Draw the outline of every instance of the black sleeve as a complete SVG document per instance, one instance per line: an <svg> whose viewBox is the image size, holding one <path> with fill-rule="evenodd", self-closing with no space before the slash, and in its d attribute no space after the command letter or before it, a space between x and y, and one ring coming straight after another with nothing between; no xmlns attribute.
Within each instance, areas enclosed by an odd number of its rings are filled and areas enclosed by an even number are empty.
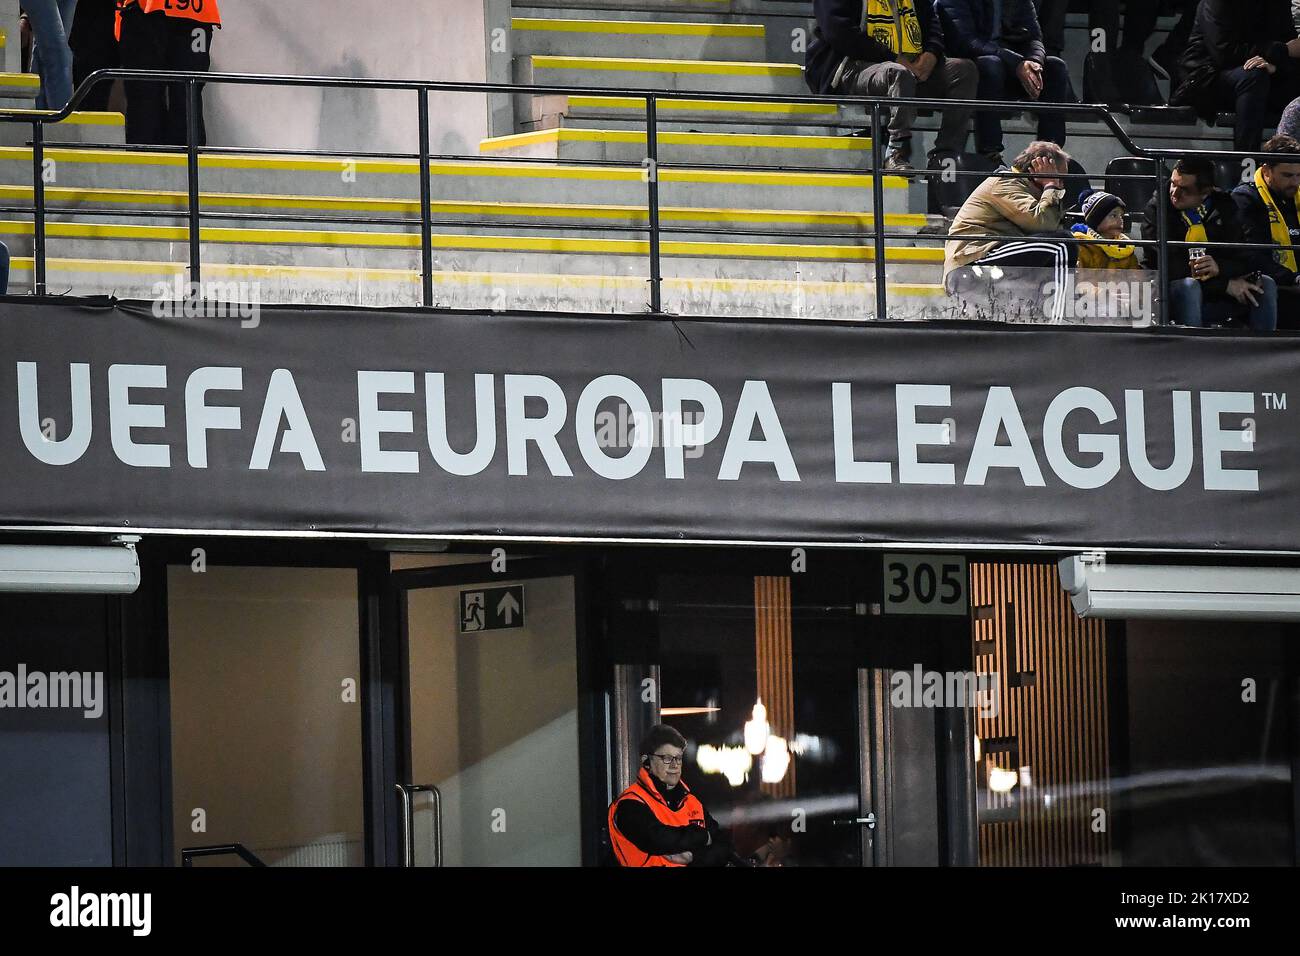
<svg viewBox="0 0 1300 956"><path fill-rule="evenodd" d="M715 819L705 810L705 829L711 836L711 843L706 847L700 850L694 851L694 857L691 866L702 866L709 867L726 865L732 852L732 845L729 835L725 833Z"/></svg>
<svg viewBox="0 0 1300 956"><path fill-rule="evenodd" d="M1248 274L1255 269L1255 261L1249 250L1222 248L1215 249L1212 245L1209 250L1220 267L1219 275L1204 282L1204 291L1208 294L1226 294L1228 281ZM1216 199L1223 218L1222 242L1236 243L1245 241L1236 204L1226 192Z"/></svg>
<svg viewBox="0 0 1300 956"><path fill-rule="evenodd" d="M692 826L674 827L659 822L652 810L635 798L621 800L616 810L614 820L617 829L641 851L654 855L666 855L703 849L709 839L709 830L705 827Z"/></svg>
<svg viewBox="0 0 1300 956"><path fill-rule="evenodd" d="M1220 70L1227 70L1239 67L1256 52L1253 47L1238 25L1245 25L1241 13L1224 0L1203 0L1199 20L1205 45L1216 67Z"/></svg>
<svg viewBox="0 0 1300 956"><path fill-rule="evenodd" d="M1018 50L1024 57L1041 65L1045 63L1046 54L1042 36L1042 30L1032 0L1020 0L1016 25L1023 35L1018 44Z"/></svg>
<svg viewBox="0 0 1300 956"><path fill-rule="evenodd" d="M1010 68L1015 68L1023 57L989 40L980 37L975 25L975 15L971 0L939 0L940 14L945 23L945 42L953 55L971 58L988 55L1002 57Z"/></svg>
<svg viewBox="0 0 1300 956"><path fill-rule="evenodd" d="M853 15L855 10L860 14L861 5L848 0L814 0L814 13L821 36L838 54L871 63L893 61L897 58L887 48L870 37L861 29L858 16Z"/></svg>
<svg viewBox="0 0 1300 956"><path fill-rule="evenodd" d="M941 63L945 58L946 49L942 23L936 8L931 0L917 0L915 7L916 13L921 27L923 40L922 46L923 52L932 52Z"/></svg>
<svg viewBox="0 0 1300 956"><path fill-rule="evenodd" d="M1258 53L1272 64L1290 72L1292 62L1286 47L1287 42L1297 37L1294 19L1291 12L1289 0L1271 0L1267 17L1268 27L1267 34L1269 39L1261 45Z"/></svg>

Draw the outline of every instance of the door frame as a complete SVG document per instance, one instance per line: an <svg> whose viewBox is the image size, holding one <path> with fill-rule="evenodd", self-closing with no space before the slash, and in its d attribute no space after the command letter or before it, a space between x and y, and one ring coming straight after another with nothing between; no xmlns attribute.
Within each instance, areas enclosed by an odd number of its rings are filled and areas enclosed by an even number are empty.
<svg viewBox="0 0 1300 956"><path fill-rule="evenodd" d="M367 776L377 812L366 822L372 828L367 843L374 847L373 865L401 865L401 819L395 785L421 782L411 780L412 748L409 683L409 645L406 595L413 590L479 584L497 579L511 582L542 578L573 577L574 588L575 641L578 712L578 760L582 866L596 865L599 858L599 832L590 822L603 816L605 782L608 770L604 754L604 697L590 632L592 616L590 606L593 557L545 556L508 560L505 572L494 572L490 561L385 571L377 602L382 606L374 618L377 640L371 640L371 663L382 680L385 695L379 702L382 746L369 748Z"/></svg>
<svg viewBox="0 0 1300 956"><path fill-rule="evenodd" d="M615 615L618 602L654 598L653 576L659 573L720 574L747 576L783 576L792 578L792 602L800 604L800 585L811 574L823 574L854 603L883 604L883 549L831 549L804 547L808 570L794 574L791 549L724 546L695 548L647 547L607 552L604 602L607 616ZM861 813L874 812L877 821L874 833L861 832L861 858L864 866L887 866L891 860L893 773L894 738L888 712L888 682L885 672L861 659L858 665L859 797ZM969 722L941 708L935 713L934 767L937 807L936 821L937 865L972 865L974 769L965 740L970 734ZM908 642L911 633L943 631L940 645L947 648L934 663L945 668L969 667L970 610L962 617L868 615L862 619L864 642L867 628L876 628L878 639ZM619 649L606 646L610 669L625 662ZM659 663L658 650L644 645L636 651L648 662ZM610 738L611 761L622 760L617 740ZM621 587L635 581L635 592ZM969 564L972 554L962 551ZM866 643L858 651L866 655Z"/></svg>

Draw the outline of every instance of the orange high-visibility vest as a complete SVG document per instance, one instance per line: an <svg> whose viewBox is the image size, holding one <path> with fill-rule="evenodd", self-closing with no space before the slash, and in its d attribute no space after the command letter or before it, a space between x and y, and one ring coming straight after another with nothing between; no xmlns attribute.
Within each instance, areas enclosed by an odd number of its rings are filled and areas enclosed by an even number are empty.
<svg viewBox="0 0 1300 956"><path fill-rule="evenodd" d="M669 826L705 826L705 815L702 803L687 788L687 796L677 810L671 809L656 788L648 770L643 768L639 773L637 780L622 793L608 809L608 828L612 847L620 865L631 867L678 867L686 864L670 861L666 856L649 854L641 850L618 830L615 821L615 813L620 803L626 800L635 800L643 803L650 808L659 822Z"/></svg>
<svg viewBox="0 0 1300 956"><path fill-rule="evenodd" d="M122 9L133 4L138 5L146 15L161 11L170 17L192 20L215 27L221 27L221 20L217 0L121 0L116 13L115 32L119 41L122 18Z"/></svg>

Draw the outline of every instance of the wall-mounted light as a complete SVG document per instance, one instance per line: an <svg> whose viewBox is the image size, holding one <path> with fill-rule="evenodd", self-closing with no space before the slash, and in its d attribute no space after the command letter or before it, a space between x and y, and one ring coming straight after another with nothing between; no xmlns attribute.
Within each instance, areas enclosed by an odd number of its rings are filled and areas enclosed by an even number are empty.
<svg viewBox="0 0 1300 956"><path fill-rule="evenodd" d="M1018 784L1018 775L1016 771L1003 769L995 766L990 766L988 774L988 788L997 793L1008 793Z"/></svg>

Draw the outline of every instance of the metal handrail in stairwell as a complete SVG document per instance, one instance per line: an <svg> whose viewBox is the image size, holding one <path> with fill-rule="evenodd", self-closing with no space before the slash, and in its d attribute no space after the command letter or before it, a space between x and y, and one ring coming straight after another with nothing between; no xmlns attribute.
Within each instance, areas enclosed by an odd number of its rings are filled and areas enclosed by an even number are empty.
<svg viewBox="0 0 1300 956"><path fill-rule="evenodd" d="M874 173L882 168L882 111L903 103L930 109L954 108L1019 113L1039 106L1024 102L892 97L724 93L705 90L666 90L259 74L103 69L86 77L62 110L43 112L0 110L0 122L32 124L34 293L47 294L46 267L45 126L69 118L98 83L113 81L184 83L188 108L187 141L185 147L144 147L152 151L184 151L187 159L187 214L191 288L197 296L201 281L198 104L201 84L292 86L417 92L419 153L329 153L334 156L369 156L418 159L420 168L422 306L433 307L433 298L429 99L430 92L624 97L645 100L646 159L643 163L603 161L597 165L646 170L648 229L619 230L649 232L650 314L662 314L661 226L658 187L659 169L676 165L658 163L658 101L706 97L713 102L749 102L757 98L773 104L827 103L854 105L870 108L872 143L873 245L877 318L887 314L883 177ZM1101 104L1053 103L1047 112L1090 115L1099 118L1129 155L1154 160L1156 194L1162 194L1167 174L1164 159L1196 156L1278 161L1282 155L1253 152L1148 148L1137 145L1114 117L1115 109ZM1158 247L1157 303L1161 312L1167 281L1167 228L1165 203L1157 203L1157 239L1133 241L1135 245ZM325 155L319 150L252 150L286 156ZM210 153L251 151L230 147L202 147ZM716 169L747 169L742 165L709 164ZM956 175L1018 175L961 171ZM141 147L104 144L127 152ZM1262 244L1232 244L1249 248L1273 248ZM921 177L937 171L914 171ZM1065 242L1089 243L1071 238Z"/></svg>

